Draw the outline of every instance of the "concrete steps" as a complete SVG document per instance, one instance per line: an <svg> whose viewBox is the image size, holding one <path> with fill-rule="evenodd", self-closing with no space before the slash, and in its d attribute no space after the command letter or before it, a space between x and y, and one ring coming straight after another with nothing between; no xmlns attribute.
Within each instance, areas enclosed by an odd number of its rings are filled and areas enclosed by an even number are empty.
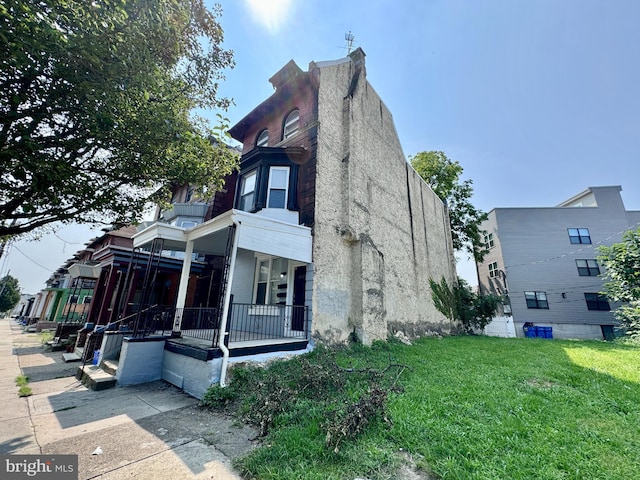
<svg viewBox="0 0 640 480"><path fill-rule="evenodd" d="M104 360L100 366L94 365L86 365L79 367L76 374L76 378L81 381L83 385L92 390L99 391L114 387L117 382L115 375L118 367L118 360Z"/></svg>
<svg viewBox="0 0 640 480"><path fill-rule="evenodd" d="M75 352L66 353L62 353L62 357L65 363L72 362L80 361L82 358L84 352L84 348L76 347L74 351Z"/></svg>

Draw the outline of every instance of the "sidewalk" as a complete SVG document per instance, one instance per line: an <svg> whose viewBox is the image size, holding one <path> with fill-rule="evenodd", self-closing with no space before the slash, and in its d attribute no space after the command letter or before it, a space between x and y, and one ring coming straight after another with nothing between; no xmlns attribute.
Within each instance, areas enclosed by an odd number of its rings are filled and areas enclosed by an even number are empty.
<svg viewBox="0 0 640 480"><path fill-rule="evenodd" d="M140 385L114 388L97 392L87 389L74 378L78 363L63 363L61 352L50 352L40 345L40 335L24 332L12 319L0 319L0 444L0 454L78 454L79 479L117 479L128 478L161 480L166 479L198 479L239 480L240 476L231 467L232 459L247 454L255 446L251 441L257 434L251 428L235 426L233 419L201 409L196 399L161 381ZM15 379L19 374L27 375L33 396L19 398ZM102 454L92 454L99 446Z"/></svg>

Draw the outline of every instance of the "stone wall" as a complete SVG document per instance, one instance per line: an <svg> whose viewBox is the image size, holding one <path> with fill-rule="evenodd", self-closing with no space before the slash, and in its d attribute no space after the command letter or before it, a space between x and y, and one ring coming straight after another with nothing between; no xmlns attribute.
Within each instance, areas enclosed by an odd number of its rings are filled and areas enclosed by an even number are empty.
<svg viewBox="0 0 640 480"><path fill-rule="evenodd" d="M313 292L314 305L313 332L315 337L331 342L343 342L353 331L367 344L400 330L411 336L449 332L449 322L433 307L428 284L428 277L439 279L443 276L450 282L456 277L447 212L444 205L409 165L401 148L391 114L367 80L363 53L359 48L348 58L341 61L312 64L309 72L319 79L316 196L313 257L315 273Z"/></svg>

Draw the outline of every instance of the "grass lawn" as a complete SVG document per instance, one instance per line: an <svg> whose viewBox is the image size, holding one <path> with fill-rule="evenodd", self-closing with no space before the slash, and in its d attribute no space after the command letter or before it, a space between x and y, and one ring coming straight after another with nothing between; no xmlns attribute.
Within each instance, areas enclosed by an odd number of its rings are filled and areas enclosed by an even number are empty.
<svg viewBox="0 0 640 480"><path fill-rule="evenodd" d="M263 446L237 464L246 476L261 479L399 479L398 469L405 458L411 458L425 479L640 479L640 347L615 343L460 336L422 339L410 347L397 343L375 345L371 349L357 346L337 354L338 363L343 367L383 369L391 361L409 366L398 378L403 391L388 393L386 413L390 423L376 418L356 440L344 440L337 452L325 445L326 425L339 416L344 401L356 398L361 384L346 384L333 406L319 398L299 398L292 409L277 414ZM273 371L280 379L293 367L278 364ZM321 351L310 354L310 363L328 353Z"/></svg>

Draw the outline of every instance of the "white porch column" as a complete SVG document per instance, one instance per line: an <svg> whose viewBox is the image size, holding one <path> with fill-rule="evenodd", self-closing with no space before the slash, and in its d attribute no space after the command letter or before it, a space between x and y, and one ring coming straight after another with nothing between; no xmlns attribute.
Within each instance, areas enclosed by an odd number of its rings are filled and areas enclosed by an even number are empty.
<svg viewBox="0 0 640 480"><path fill-rule="evenodd" d="M189 279L194 246L194 240L188 240L185 249L182 269L176 302L176 309L172 331L172 337L180 337L183 309L184 309L187 293Z"/></svg>

